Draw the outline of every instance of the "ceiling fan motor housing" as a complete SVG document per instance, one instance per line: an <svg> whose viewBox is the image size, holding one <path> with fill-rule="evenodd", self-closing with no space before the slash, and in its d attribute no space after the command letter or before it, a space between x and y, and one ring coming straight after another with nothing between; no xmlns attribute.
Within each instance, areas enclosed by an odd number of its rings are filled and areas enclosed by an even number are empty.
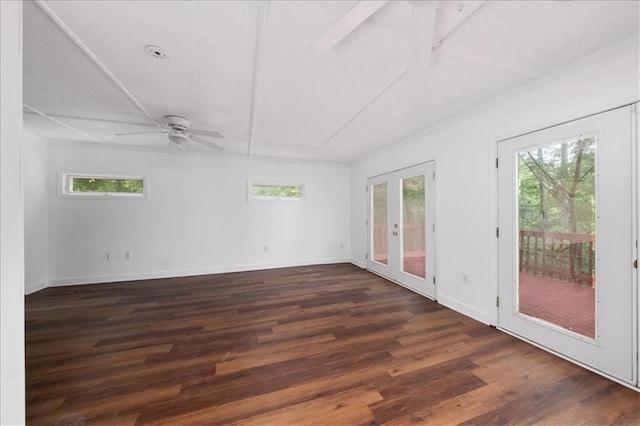
<svg viewBox="0 0 640 426"><path fill-rule="evenodd" d="M188 132L191 126L191 121L186 118L180 116L172 115L168 115L164 117L167 124L170 129L181 132Z"/></svg>

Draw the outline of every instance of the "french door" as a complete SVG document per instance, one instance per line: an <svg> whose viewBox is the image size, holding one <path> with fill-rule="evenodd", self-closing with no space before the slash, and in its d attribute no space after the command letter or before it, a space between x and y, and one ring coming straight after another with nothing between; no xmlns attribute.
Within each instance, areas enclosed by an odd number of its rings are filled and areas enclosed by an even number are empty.
<svg viewBox="0 0 640 426"><path fill-rule="evenodd" d="M635 281L634 192L635 152L632 139L632 107L624 107L503 141L498 143L499 241L498 325L502 328L628 383L636 383L635 361L636 341L634 337Z"/></svg>
<svg viewBox="0 0 640 426"><path fill-rule="evenodd" d="M368 179L368 235L367 268L402 285L428 297L435 298L435 262L434 186L435 174L433 161Z"/></svg>

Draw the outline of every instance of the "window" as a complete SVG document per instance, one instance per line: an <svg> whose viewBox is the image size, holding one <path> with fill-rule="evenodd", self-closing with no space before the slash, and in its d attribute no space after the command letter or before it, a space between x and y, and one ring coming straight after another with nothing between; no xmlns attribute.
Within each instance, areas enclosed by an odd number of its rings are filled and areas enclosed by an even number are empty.
<svg viewBox="0 0 640 426"><path fill-rule="evenodd" d="M136 198L146 198L148 191L148 184L146 176L130 176L114 175L92 174L77 174L65 173L62 180L63 188L62 194L66 196L97 198L95 197Z"/></svg>
<svg viewBox="0 0 640 426"><path fill-rule="evenodd" d="M303 199L303 185L299 184L293 184L271 183L248 181L248 200L299 200Z"/></svg>

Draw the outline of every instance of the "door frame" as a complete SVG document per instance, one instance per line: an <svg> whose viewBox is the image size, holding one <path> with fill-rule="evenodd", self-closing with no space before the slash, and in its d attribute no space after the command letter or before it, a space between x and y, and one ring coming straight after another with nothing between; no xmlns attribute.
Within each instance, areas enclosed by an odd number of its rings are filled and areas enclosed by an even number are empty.
<svg viewBox="0 0 640 426"><path fill-rule="evenodd" d="M635 207L633 225L633 234L635 238L635 249L634 256L636 260L636 267L640 256L640 251L639 247L640 243L640 148L638 145L640 142L640 102L636 102L631 105L632 111L632 130L631 134L632 144L632 156L636 159L633 172L635 179L633 179L634 188L632 192L633 202ZM636 303L634 311L633 328L633 344L635 349L636 361L635 366L636 390L640 390L640 275L637 267L633 270L634 276L633 291L636 295L633 299Z"/></svg>
<svg viewBox="0 0 640 426"><path fill-rule="evenodd" d="M632 376L633 383L621 379L571 357L511 331L500 326L500 310L498 306L498 296L500 292L500 258L499 254L500 196L500 185L498 164L499 144L503 142L598 115L622 108L631 107L631 155L636 161L632 163L631 177L632 195L631 205L632 209L632 239L636 240L633 255L636 260L639 256L640 234L640 149L640 102L634 100L603 108L596 112L585 114L584 110L574 115L575 119L565 115L555 123L550 125L541 125L524 129L520 133L510 132L505 134L489 143L489 158L491 169L495 167L496 173L491 173L491 195L492 215L496 224L495 234L496 238L492 239L491 250L495 260L492 264L491 274L493 283L490 287L491 307L490 315L492 325L504 332L562 358L637 391L640 389L640 275L637 269L632 271L632 301L635 305L632 309L632 346L635 362L632 362Z"/></svg>
<svg viewBox="0 0 640 426"><path fill-rule="evenodd" d="M391 236L390 217L390 207L391 203L390 196L390 181L387 177L394 172L390 172L371 177L367 179L366 194L367 210L366 227L366 246L365 265L366 269L379 275L389 279L393 274L391 269L392 255L390 247ZM374 263L373 236L372 230L374 225L372 216L373 202L373 194L370 189L375 185L382 183L387 183L387 265L377 262Z"/></svg>
<svg viewBox="0 0 640 426"><path fill-rule="evenodd" d="M367 199L366 238L366 269L408 289L433 300L437 300L437 236L436 227L437 215L436 161L432 159L424 162L407 166L367 178L366 183ZM416 170L424 169L425 177L425 191L426 197L425 204L425 251L432 254L426 258L427 270L425 282L431 290L432 294L410 284L410 282L418 283L418 279L402 271L402 234L392 238L392 228L393 214L402 215L401 197L397 193L402 190L399 187L395 189L397 196L394 200L394 184L399 184L404 177L417 176ZM372 213L373 199L370 190L372 186L387 181L387 194L388 216L387 236L388 266L373 261L372 256L373 232ZM398 243L396 248L392 248L393 238L397 238ZM394 213L393 203L397 203ZM397 223L401 223L400 216Z"/></svg>

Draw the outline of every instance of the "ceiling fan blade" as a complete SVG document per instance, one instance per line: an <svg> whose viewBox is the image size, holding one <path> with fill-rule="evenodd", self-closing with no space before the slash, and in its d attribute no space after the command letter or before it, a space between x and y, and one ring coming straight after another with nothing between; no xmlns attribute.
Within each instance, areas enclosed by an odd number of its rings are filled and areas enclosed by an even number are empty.
<svg viewBox="0 0 640 426"><path fill-rule="evenodd" d="M435 23L437 2L433 1L428 1L424 2L414 1L411 22L410 39L409 62L409 75L414 78L419 78L427 73L429 69L434 41Z"/></svg>
<svg viewBox="0 0 640 426"><path fill-rule="evenodd" d="M118 120L103 118L80 116L70 115L51 113L46 113L47 116L60 119L66 119L80 121L88 121L110 123L122 124L138 126L151 127L157 127L157 125L152 123L133 122L133 121ZM35 113L25 108L24 112L29 114L33 114Z"/></svg>
<svg viewBox="0 0 640 426"><path fill-rule="evenodd" d="M388 0L381 0L377 1L361 1L333 25L326 30L322 35L311 44L309 48L313 54L319 55L329 50L337 44L367 19L390 1Z"/></svg>
<svg viewBox="0 0 640 426"><path fill-rule="evenodd" d="M215 151L220 152L224 151L224 148L209 141L201 137L197 136L191 136L190 139L203 145Z"/></svg>
<svg viewBox="0 0 640 426"><path fill-rule="evenodd" d="M201 130L193 129L188 132L193 135L208 136L218 138L225 138L225 136L219 132L215 131Z"/></svg>
<svg viewBox="0 0 640 426"><path fill-rule="evenodd" d="M135 135L146 134L163 134L170 133L167 131L149 131L145 132L134 132L120 133L116 133L115 136Z"/></svg>

